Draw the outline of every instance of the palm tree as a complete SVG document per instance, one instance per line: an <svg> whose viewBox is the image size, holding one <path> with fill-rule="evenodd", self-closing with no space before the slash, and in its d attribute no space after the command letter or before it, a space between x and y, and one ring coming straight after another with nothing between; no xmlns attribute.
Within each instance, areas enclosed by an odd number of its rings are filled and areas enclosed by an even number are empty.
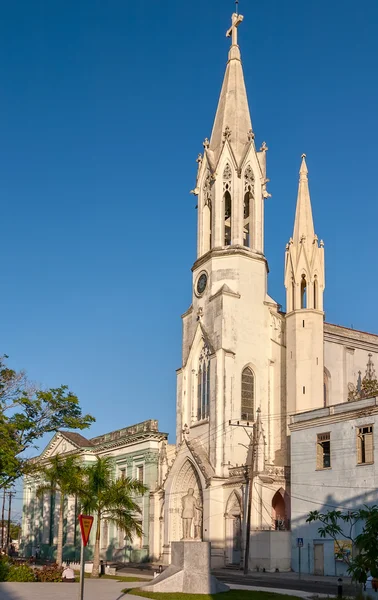
<svg viewBox="0 0 378 600"><path fill-rule="evenodd" d="M97 518L93 562L92 577L99 577L101 520L105 519L114 524L130 538L135 534L142 535L142 528L136 518L142 511L136 501L136 496L146 492L147 488L137 480L128 477L116 479L114 477L114 463L111 457L96 457L96 462L86 467L85 472L85 481L84 486L79 495L83 512L87 514L92 514Z"/></svg>
<svg viewBox="0 0 378 600"><path fill-rule="evenodd" d="M39 471L43 482L37 487L37 495L42 498L45 492L49 492L55 494L60 493L59 512L57 550L57 564L61 567L63 558L63 539L64 507L66 496L77 494L80 488L83 476L83 469L79 457L75 455L64 457L57 455L49 459L48 464L41 467Z"/></svg>

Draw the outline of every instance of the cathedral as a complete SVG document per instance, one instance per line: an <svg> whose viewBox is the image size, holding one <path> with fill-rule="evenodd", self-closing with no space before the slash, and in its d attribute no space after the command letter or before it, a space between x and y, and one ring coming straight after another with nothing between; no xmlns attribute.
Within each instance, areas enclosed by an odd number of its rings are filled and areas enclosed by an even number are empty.
<svg viewBox="0 0 378 600"><path fill-rule="evenodd" d="M197 256L192 268L192 300L183 317L182 363L177 372L177 410L176 447L166 446L160 456L160 484L150 496L150 556L170 563L170 542L182 539L182 499L191 489L201 509L193 521L191 538L198 534L204 541L211 541L213 567L243 563L248 540L249 569L284 570L291 569L292 541L290 431L288 426L291 416L346 402L358 396L361 376L378 358L378 336L325 322L323 299L325 287L324 243L316 234L312 214L306 158L304 153L300 161L298 191L293 229L283 253L285 260L286 313L267 292L268 265L264 250L264 202L269 196L267 185L267 145L256 145L243 73L237 30L243 20L243 15L233 14L231 26L227 33L231 43L224 77L210 139L203 140L203 153L197 157L198 171L193 192L198 201Z"/></svg>

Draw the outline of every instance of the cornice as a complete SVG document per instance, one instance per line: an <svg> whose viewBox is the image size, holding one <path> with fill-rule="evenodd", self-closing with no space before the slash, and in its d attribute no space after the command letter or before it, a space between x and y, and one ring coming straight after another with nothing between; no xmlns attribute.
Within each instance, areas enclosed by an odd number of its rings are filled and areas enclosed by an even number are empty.
<svg viewBox="0 0 378 600"><path fill-rule="evenodd" d="M324 323L324 339L329 342L352 347L368 351L378 352L378 336L375 334L347 328L340 326L327 323Z"/></svg>
<svg viewBox="0 0 378 600"><path fill-rule="evenodd" d="M231 246L214 248L209 251L200 257L196 260L192 267L192 272L205 264L208 260L221 257L225 257L238 255L249 259L254 260L260 261L264 263L268 273L269 271L268 263L266 257L262 254L257 253L242 246L238 245Z"/></svg>
<svg viewBox="0 0 378 600"><path fill-rule="evenodd" d="M329 407L329 413L323 416L313 417L303 421L290 423L288 426L291 431L296 431L313 428L313 427L324 426L346 421L369 417L372 415L378 415L378 406L375 401L377 401L374 397L374 404L373 402L369 405L362 407L355 406L348 411L340 413L341 412L334 412L334 408L333 406ZM360 401L353 401L349 403L344 403L352 405L357 404ZM334 405L339 406L341 405Z"/></svg>

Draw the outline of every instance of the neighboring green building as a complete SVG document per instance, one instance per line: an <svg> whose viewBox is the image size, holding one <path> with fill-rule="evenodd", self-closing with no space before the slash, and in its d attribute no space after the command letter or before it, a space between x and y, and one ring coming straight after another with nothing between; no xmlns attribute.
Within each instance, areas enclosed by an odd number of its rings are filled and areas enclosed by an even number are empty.
<svg viewBox="0 0 378 600"><path fill-rule="evenodd" d="M141 423L114 431L94 438L88 439L77 433L62 431L56 433L45 449L36 460L43 461L57 454L78 454L86 464L92 462L96 456L112 456L114 460L115 476L136 478L143 482L151 491L155 490L160 482L159 459L166 456L167 434L158 431L158 420L148 420ZM36 477L26 476L24 480L23 505L22 534L20 553L26 557L39 553L42 557L53 558L56 552L58 520L58 504L56 496L46 494L42 499L36 496L38 481ZM142 511L140 516L143 532L142 537L131 540L125 540L124 534L111 523L103 521L101 535L101 558L109 561L132 562L142 562L150 559L150 493L145 493L139 500ZM65 560L79 560L80 552L80 533L77 519L79 508L75 497L69 497L65 509L64 542L63 556ZM86 556L87 560L92 558L95 526L94 522Z"/></svg>

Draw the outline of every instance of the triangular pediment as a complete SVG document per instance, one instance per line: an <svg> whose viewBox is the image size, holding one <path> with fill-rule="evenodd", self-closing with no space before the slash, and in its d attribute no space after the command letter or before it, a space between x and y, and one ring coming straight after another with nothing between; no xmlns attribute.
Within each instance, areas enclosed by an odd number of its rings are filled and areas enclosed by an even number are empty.
<svg viewBox="0 0 378 600"><path fill-rule="evenodd" d="M82 449L86 440L79 434L72 434L71 432L67 432L59 431L53 437L47 445L41 454L39 458L50 458L57 455L64 454L71 452L78 451ZM74 438L76 435L81 442L75 442L75 439L70 439L71 435ZM87 440L89 447L91 444L89 440Z"/></svg>

